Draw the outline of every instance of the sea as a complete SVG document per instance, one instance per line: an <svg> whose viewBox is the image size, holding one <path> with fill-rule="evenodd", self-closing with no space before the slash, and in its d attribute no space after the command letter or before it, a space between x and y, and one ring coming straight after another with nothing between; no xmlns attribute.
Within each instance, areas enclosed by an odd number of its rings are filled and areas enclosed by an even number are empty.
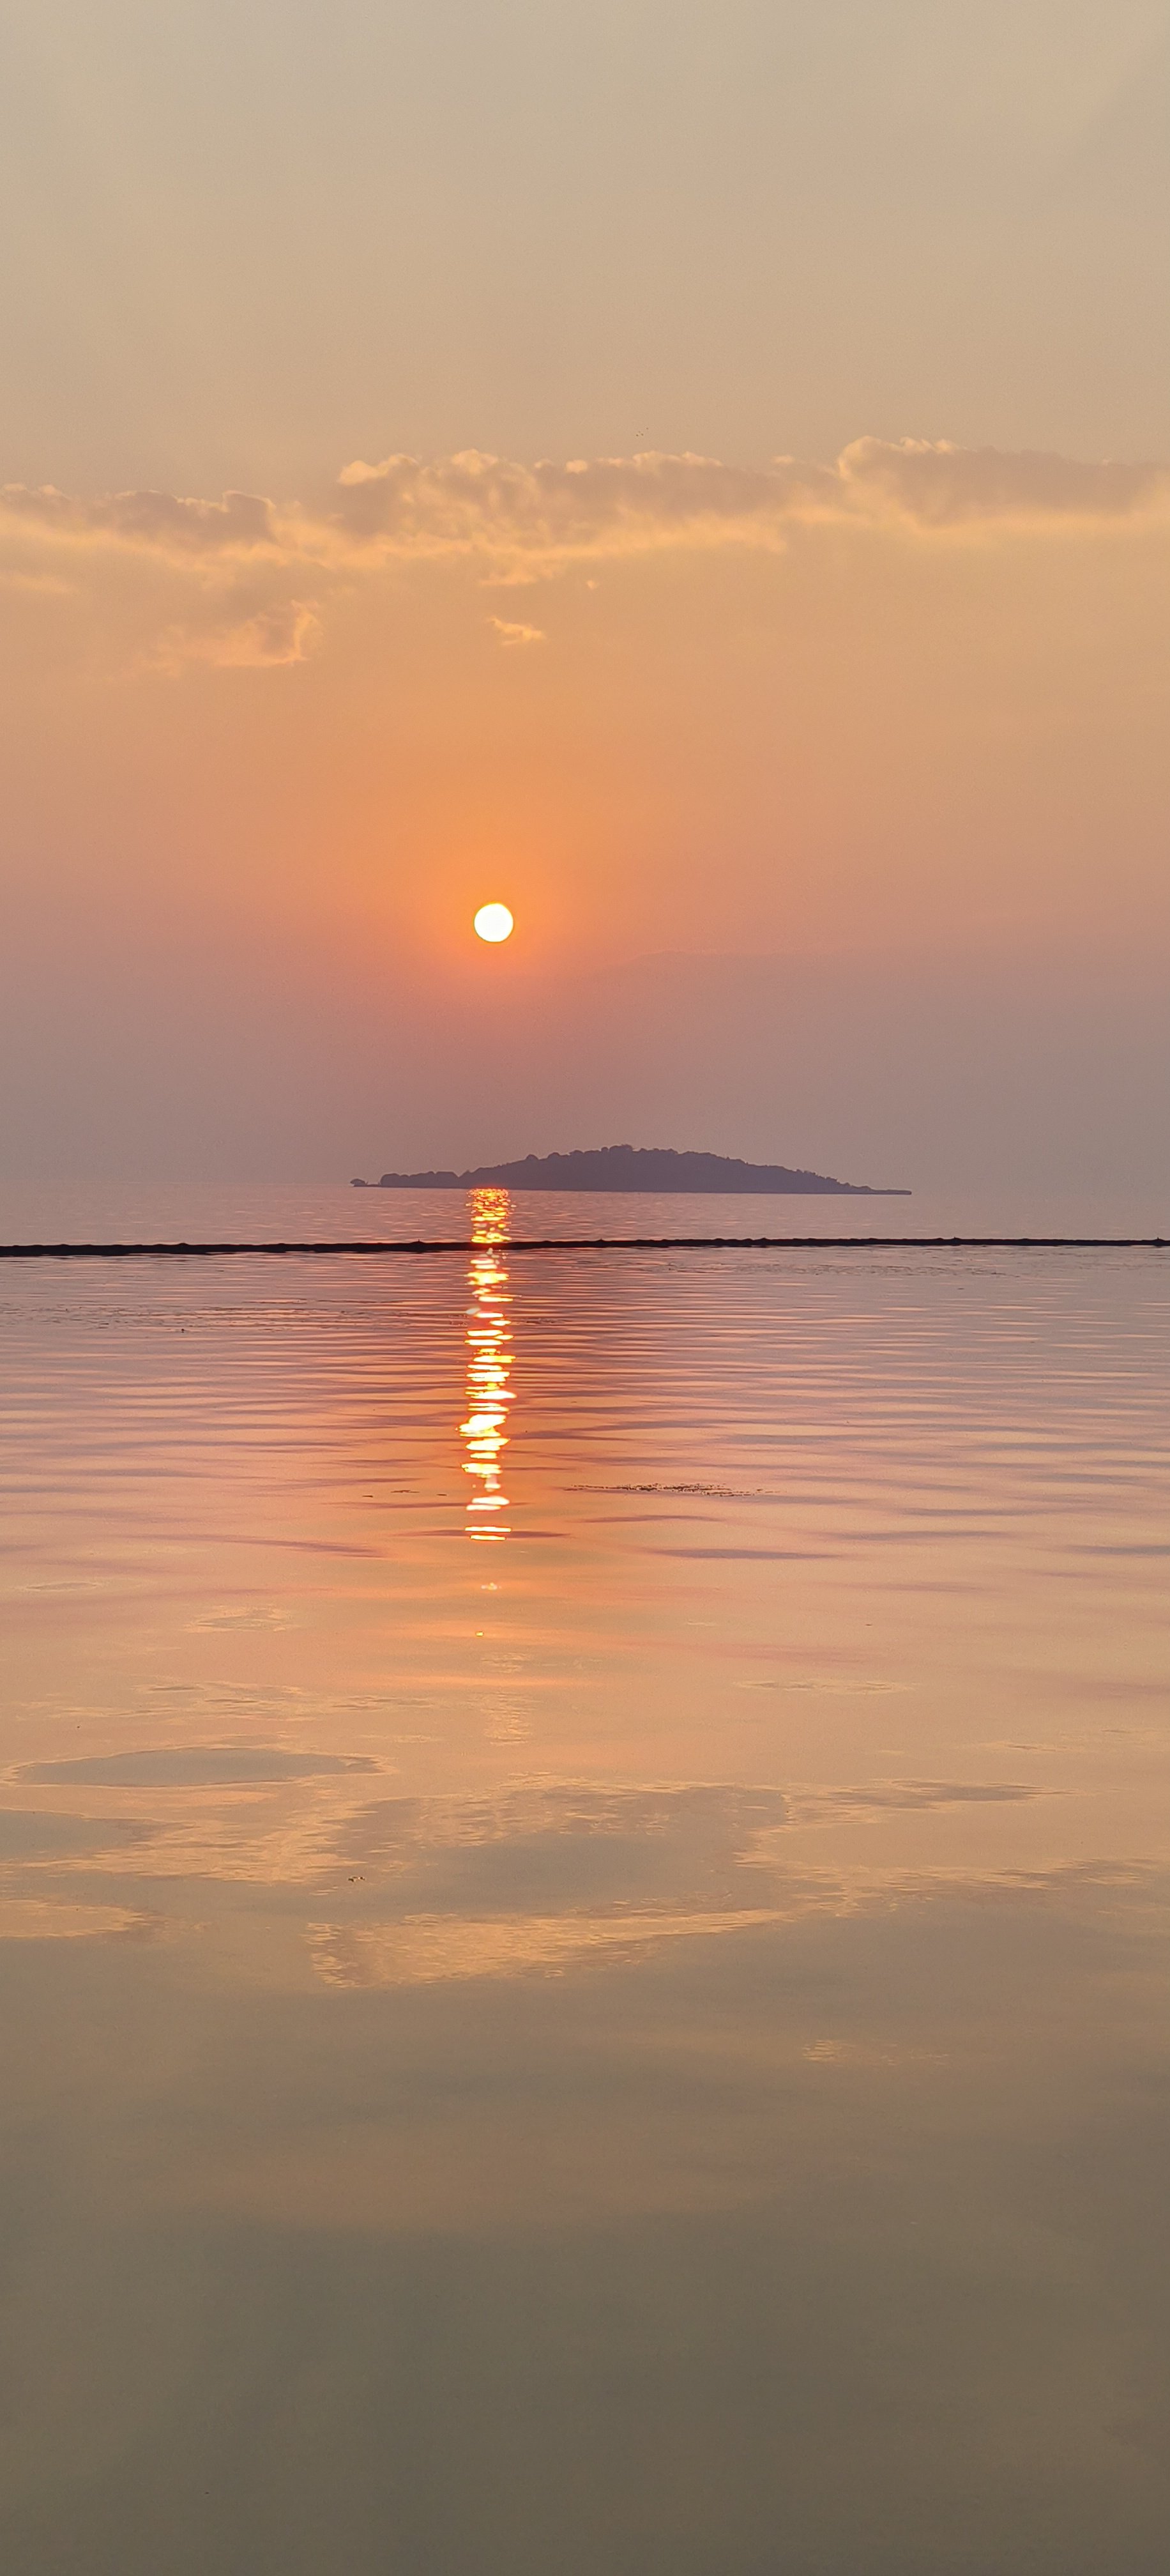
<svg viewBox="0 0 1170 2576"><path fill-rule="evenodd" d="M16 2576L1106 2576L1162 2576L1170 2550L1167 1903L1170 1880L1170 1250L928 1246L925 1236L1167 1235L1170 1204L1150 1198L701 1199L89 1185L0 1192L0 1239L27 1242L461 1240L446 1253L0 1262L0 1560L5 1648L0 1727L0 2562ZM518 1250L512 1237L917 1236L909 1246Z"/></svg>

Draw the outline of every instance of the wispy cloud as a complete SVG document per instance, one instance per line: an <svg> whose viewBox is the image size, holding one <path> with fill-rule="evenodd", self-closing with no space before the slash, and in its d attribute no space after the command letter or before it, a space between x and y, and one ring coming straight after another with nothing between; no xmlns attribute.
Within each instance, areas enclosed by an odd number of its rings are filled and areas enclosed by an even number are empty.
<svg viewBox="0 0 1170 2576"><path fill-rule="evenodd" d="M261 497L230 491L217 500L190 498L149 490L85 497L67 495L51 485L35 487L12 483L0 488L0 525L7 523L7 534L20 534L69 547L106 545L190 558L228 554L282 553L287 545L276 530L273 505Z"/></svg>
<svg viewBox="0 0 1170 2576"><path fill-rule="evenodd" d="M203 627L175 625L165 629L151 658L158 667L174 674L194 663L227 669L269 669L303 662L321 637L321 623L315 611L302 600L283 600L241 619Z"/></svg>
<svg viewBox="0 0 1170 2576"><path fill-rule="evenodd" d="M531 625L505 620L495 615L490 615L486 622L493 629L500 644L506 647L515 647L543 643L547 639L544 631Z"/></svg>

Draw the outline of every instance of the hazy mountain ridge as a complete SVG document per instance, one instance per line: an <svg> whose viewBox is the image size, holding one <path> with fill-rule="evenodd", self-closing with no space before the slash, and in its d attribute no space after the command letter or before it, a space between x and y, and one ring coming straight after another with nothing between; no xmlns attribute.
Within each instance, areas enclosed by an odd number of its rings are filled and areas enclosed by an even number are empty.
<svg viewBox="0 0 1170 2576"><path fill-rule="evenodd" d="M909 1191L876 1188L781 1165L757 1164L713 1153L662 1148L636 1148L625 1144L535 1156L465 1171L433 1170L406 1174L384 1173L375 1184L357 1178L352 1185L363 1187L432 1189L489 1186L555 1190L663 1193L909 1195Z"/></svg>

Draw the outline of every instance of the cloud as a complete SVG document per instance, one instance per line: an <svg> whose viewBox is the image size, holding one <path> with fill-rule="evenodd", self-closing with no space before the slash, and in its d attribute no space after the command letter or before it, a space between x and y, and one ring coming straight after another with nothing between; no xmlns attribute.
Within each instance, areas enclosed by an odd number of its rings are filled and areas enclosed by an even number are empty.
<svg viewBox="0 0 1170 2576"><path fill-rule="evenodd" d="M1160 465L1077 461L1050 454L961 448L949 443L862 437L827 466L780 458L760 468L731 465L690 453L522 464L472 450L429 462L401 454L344 468L332 506L320 512L234 491L208 501L150 491L79 499L47 487L10 485L0 490L0 536L66 548L115 547L184 563L261 559L283 565L349 566L380 561L476 558L503 570L524 566L533 577L573 562L674 549L737 546L775 552L798 526L889 524L936 532L1009 526L1056 530L1167 516L1170 470Z"/></svg>
<svg viewBox="0 0 1170 2576"><path fill-rule="evenodd" d="M321 623L314 610L301 600L292 599L274 604L238 621L210 628L174 626L165 629L151 658L156 666L174 675L196 662L224 669L262 669L286 666L304 661L320 639Z"/></svg>
<svg viewBox="0 0 1170 2576"><path fill-rule="evenodd" d="M866 509L885 507L924 527L949 527L981 521L1044 524L1125 519L1153 508L1164 509L1170 496L1170 472L1156 465L1077 461L1046 453L962 449L947 442L933 443L908 439L893 443L863 437L844 450L836 468L844 496Z"/></svg>
<svg viewBox="0 0 1170 2576"><path fill-rule="evenodd" d="M686 453L522 463L473 450L429 461L403 455L347 465L327 502L313 507L233 490L213 500L146 490L85 497L16 483L0 488L0 585L13 597L48 589L100 595L102 614L130 635L127 668L178 672L194 663L243 671L301 663L319 638L322 600L410 567L465 567L480 583L528 584L601 563L727 552L775 556L816 532L883 533L926 548L1150 530L1170 525L1170 468L863 436L827 465L780 458L753 468ZM542 628L493 615L487 620L503 650L543 644Z"/></svg>
<svg viewBox="0 0 1170 2576"><path fill-rule="evenodd" d="M1012 525L1057 528L1108 523L1167 511L1170 475L1163 466L1081 462L1040 454L961 449L949 443L863 438L848 446L833 465L804 465L783 457L762 468L731 466L698 455L646 453L629 458L522 465L473 451L427 464L403 455L345 469L331 526L335 542L379 556L480 556L537 573L600 557L733 546L776 552L798 526L891 523L929 531Z"/></svg>
<svg viewBox="0 0 1170 2576"><path fill-rule="evenodd" d="M9 531L71 547L106 545L186 558L210 555L249 555L283 550L274 522L273 504L258 496L229 491L218 501L182 497L150 490L84 498L67 495L52 486L32 487L12 483L0 488L0 524L7 521Z"/></svg>
<svg viewBox="0 0 1170 2576"><path fill-rule="evenodd" d="M544 643L547 639L543 630L526 624L507 621L491 614L486 621L495 631L498 640L504 647L513 647Z"/></svg>
<svg viewBox="0 0 1170 2576"><path fill-rule="evenodd" d="M430 555L482 554L499 563L520 560L541 569L581 559L732 541L774 547L801 487L801 470L784 465L755 470L729 466L692 454L522 464L469 450L431 463L394 455L375 465L353 464L342 474L332 527L348 545L381 554Z"/></svg>

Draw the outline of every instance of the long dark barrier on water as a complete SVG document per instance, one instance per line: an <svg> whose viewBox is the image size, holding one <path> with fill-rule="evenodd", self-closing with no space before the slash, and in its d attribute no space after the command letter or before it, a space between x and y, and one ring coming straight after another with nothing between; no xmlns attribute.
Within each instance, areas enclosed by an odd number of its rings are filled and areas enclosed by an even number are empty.
<svg viewBox="0 0 1170 2576"><path fill-rule="evenodd" d="M283 1241L261 1242L0 1244L0 1260L172 1259L236 1257L464 1255L496 1248L511 1255L557 1251L742 1250L983 1250L1022 1251L1120 1249L1170 1249L1168 1238L1072 1237L790 1237L584 1238Z"/></svg>

